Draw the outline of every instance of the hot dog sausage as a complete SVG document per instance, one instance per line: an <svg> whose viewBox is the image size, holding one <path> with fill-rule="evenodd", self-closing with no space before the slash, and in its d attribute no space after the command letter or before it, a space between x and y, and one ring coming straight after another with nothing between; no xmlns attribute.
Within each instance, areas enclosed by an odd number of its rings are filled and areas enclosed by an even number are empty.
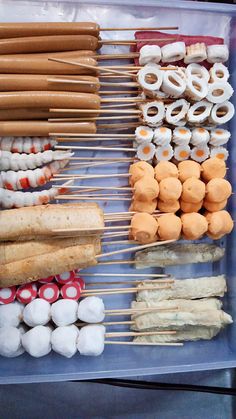
<svg viewBox="0 0 236 419"><path fill-rule="evenodd" d="M45 120L49 118L86 118L92 116L88 112L80 113L78 117L78 113L58 112L50 112L46 109L19 108L21 109L0 109L0 121L7 121L30 120ZM92 117L96 117L99 116L99 110L97 113L93 113Z"/></svg>
<svg viewBox="0 0 236 419"><path fill-rule="evenodd" d="M49 35L71 35L75 34L80 35L90 35L98 37L100 28L99 25L93 22L49 22L17 23L0 23L0 38L10 38L17 37Z"/></svg>
<svg viewBox="0 0 236 419"><path fill-rule="evenodd" d="M55 35L51 36L45 36L17 38L0 39L0 54L18 54L23 53L46 52L57 52L61 51L84 50L89 50L96 51L98 48L98 39L90 35Z"/></svg>
<svg viewBox="0 0 236 419"><path fill-rule="evenodd" d="M96 75L97 71L84 68L77 66L70 65L51 61L48 60L48 53L46 56L43 54L18 54L14 55L0 55L0 73L15 74L60 74L65 75L69 74L80 75ZM95 66L97 65L97 62L92 58L88 56L82 57L78 55L77 59L75 55L72 60L78 63ZM49 55L52 57L58 57L53 53Z"/></svg>
<svg viewBox="0 0 236 419"><path fill-rule="evenodd" d="M97 95L88 93L70 92L65 92L49 91L27 91L25 92L0 92L0 109L7 109L27 107L31 107L35 109L38 108L61 108L84 109L100 109L100 97Z"/></svg>
<svg viewBox="0 0 236 419"><path fill-rule="evenodd" d="M0 121L0 136L49 136L50 133L96 133L96 126L93 122L73 123L53 123L45 121L13 121L9 122L5 121Z"/></svg>
<svg viewBox="0 0 236 419"><path fill-rule="evenodd" d="M100 86L98 78L91 76L62 76L48 75L28 75L16 74L18 75L10 74L0 74L0 91L38 91L36 90L46 91L50 90L57 91L69 91L89 93L98 93ZM68 83L62 83L61 80L75 80L85 82L88 82L84 84ZM51 82L48 80L52 79L57 79L61 81L55 82L57 81Z"/></svg>

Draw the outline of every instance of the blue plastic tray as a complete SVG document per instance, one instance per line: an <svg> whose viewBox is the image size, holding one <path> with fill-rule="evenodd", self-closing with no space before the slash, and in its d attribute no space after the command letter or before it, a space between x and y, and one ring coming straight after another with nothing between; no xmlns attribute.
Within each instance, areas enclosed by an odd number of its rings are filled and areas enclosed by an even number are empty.
<svg viewBox="0 0 236 419"><path fill-rule="evenodd" d="M236 323L225 329L220 335L211 341L187 343L181 348L155 347L107 346L102 356L96 358L82 357L78 355L69 360L53 353L46 357L39 359L34 359L27 355L14 359L0 358L0 383L21 383L51 381L59 381L105 377L135 376L201 370L236 367ZM0 21L84 21L93 20L105 27L114 26L154 26L179 25L181 33L191 34L223 36L229 43L231 52L230 57L231 84L236 87L236 56L235 52L236 44L235 6L194 2L165 2L165 8L160 1L147 1L144 7L139 0L131 0L115 2L102 1L96 2L58 2L18 1L2 1L0 8ZM225 242L227 252L224 260L215 264L191 265L179 268L172 268L171 272L178 278L216 274L225 272L227 276L228 292L224 302L224 307L235 319L236 303L236 262L234 254L236 247L236 234L232 233ZM229 176L235 190L236 178L234 170L236 160L236 147L234 135L236 131L236 121L232 120L229 128L233 134L230 141ZM86 272L99 272L122 273L135 272L131 265L115 266L111 268L101 266L87 270ZM131 297L119 297L105 297L105 304L107 308L128 307ZM124 166L116 167L101 167L96 173L121 173L125 171ZM117 205L103 203L104 211L110 212L128 208L125 203ZM103 33L102 37L111 37L132 39L132 32L124 33ZM230 210L234 219L236 210L234 195L230 201ZM135 271L141 273L158 272L153 270ZM110 179L109 183L117 185L117 181ZM122 47L122 51L127 51L126 47ZM118 182L124 185L126 180ZM94 156L95 152L86 155ZM93 181L88 181L91 186Z"/></svg>

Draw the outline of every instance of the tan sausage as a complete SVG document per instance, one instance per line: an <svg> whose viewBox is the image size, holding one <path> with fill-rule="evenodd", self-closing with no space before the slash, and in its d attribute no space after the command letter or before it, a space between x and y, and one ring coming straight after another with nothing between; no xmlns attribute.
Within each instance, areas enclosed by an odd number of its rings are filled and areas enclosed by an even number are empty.
<svg viewBox="0 0 236 419"><path fill-rule="evenodd" d="M36 75L28 74L30 75L16 74L18 75L10 74L0 74L0 91L38 91L36 90L45 91L69 91L89 93L98 93L100 86L98 77L88 76L76 76ZM78 81L87 82L85 84L75 83L66 83L60 82L64 80L74 80ZM58 79L58 82L54 81L48 81L52 79Z"/></svg>
<svg viewBox="0 0 236 419"><path fill-rule="evenodd" d="M0 54L15 54L45 52L58 52L62 51L83 50L89 50L96 51L98 48L98 40L96 37L89 35L55 35L51 36L38 36L18 38L0 39Z"/></svg>
<svg viewBox="0 0 236 419"><path fill-rule="evenodd" d="M77 66L50 61L48 59L49 55L39 54L17 54L15 55L0 55L0 73L15 74L60 74L65 75L70 74L81 75L96 75L97 71L92 69L88 69ZM74 54L73 56L73 61L76 61L79 65L79 63L88 65L93 66L97 66L97 62L89 56L84 56L78 55L78 59ZM50 57L57 57L53 52ZM72 57L71 53L66 58Z"/></svg>
<svg viewBox="0 0 236 419"><path fill-rule="evenodd" d="M13 22L15 23L0 23L0 38L10 38L32 36L58 35L91 35L97 37L99 36L100 27L97 23L91 22L45 22L19 23Z"/></svg>
<svg viewBox="0 0 236 419"><path fill-rule="evenodd" d="M36 109L37 108L56 108L89 109L100 109L100 98L98 95L87 93L72 92L42 91L27 91L25 92L0 92L0 109L7 109L27 107Z"/></svg>
<svg viewBox="0 0 236 419"><path fill-rule="evenodd" d="M51 118L84 118L91 117L91 114L85 111L78 116L78 113L59 112L50 112L46 109L19 108L21 109L0 109L0 121L8 121L31 120L43 120ZM93 113L93 117L99 116L99 110L97 113Z"/></svg>
<svg viewBox="0 0 236 419"><path fill-rule="evenodd" d="M0 275L0 287L6 287L30 282L53 275L53 276L65 272L96 265L95 249L93 245L79 245L56 250L46 254L29 257L23 260L12 262L1 266Z"/></svg>
<svg viewBox="0 0 236 419"><path fill-rule="evenodd" d="M48 236L48 239L55 235L54 229L62 228L67 229L86 229L80 236L95 234L102 234L102 229L104 226L104 217L102 209L95 203L77 203L71 204L53 204L27 207L7 210L0 212L0 241L15 240L22 239L27 240L28 237L37 236L38 240L42 236Z"/></svg>
<svg viewBox="0 0 236 419"><path fill-rule="evenodd" d="M93 236L86 236L60 239L60 238L41 241L35 240L19 242L10 242L0 243L0 265L5 264L24 259L30 256L34 256L47 253L68 247L79 245L93 244L95 248L95 253L98 254L101 252L101 243L99 238L95 235Z"/></svg>
<svg viewBox="0 0 236 419"><path fill-rule="evenodd" d="M72 122L68 123L58 122L53 123L46 121L36 121L38 120L30 121L26 121L11 121L10 122L4 121L0 121L0 136L49 136L50 133L89 133L91 134L96 133L96 124L91 122Z"/></svg>

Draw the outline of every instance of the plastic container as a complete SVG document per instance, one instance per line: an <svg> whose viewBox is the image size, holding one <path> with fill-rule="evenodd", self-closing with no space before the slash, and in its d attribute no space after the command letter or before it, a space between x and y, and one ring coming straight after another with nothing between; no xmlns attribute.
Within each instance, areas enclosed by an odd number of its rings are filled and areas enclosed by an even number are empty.
<svg viewBox="0 0 236 419"><path fill-rule="evenodd" d="M84 357L77 355L70 359L66 359L53 353L40 359L34 359L25 354L15 359L0 358L0 383L24 383L50 381L78 380L107 377L135 376L236 367L236 323L227 328L211 341L187 343L182 347L139 347L112 345L106 347L102 356L95 358ZM2 1L2 6L0 12L0 21L97 21L103 27L119 26L123 27L179 25L181 33L191 34L223 36L230 45L230 54L231 84L236 89L236 9L234 5L193 2L167 2L153 1L147 1L144 6L142 0L96 1L79 2L73 1L46 1ZM168 269L178 278L216 274L225 272L227 276L228 292L224 302L224 309L236 319L236 230L225 242L227 252L224 260L219 263L211 264L188 265L184 267ZM230 156L228 163L230 168L229 175L235 191L236 181L235 171L236 159L236 144L234 140L236 133L236 119L231 122L229 128L232 133L232 138L229 142ZM110 272L112 281L112 274L134 272L132 265L115 265L111 268L102 265L96 268L90 268L84 272ZM104 300L106 308L117 308L129 306L132 296L106 296ZM133 32L101 32L101 38L132 39ZM111 203L100 203L105 208L105 212L127 209L128 203ZM95 173L125 173L124 166L112 167L103 166ZM235 194L230 201L230 208L233 218L236 219L236 211ZM114 49L106 48L106 51L127 51L127 46ZM157 273L157 270L151 269L137 273ZM117 180L110 179L109 184L117 184ZM126 182L120 179L118 183L123 186ZM86 155L94 156L96 152L92 152ZM126 254L124 260L132 257ZM85 173L90 173L91 169L86 169ZM104 247L104 251L112 249ZM92 279L86 277L86 282ZM83 278L83 271L79 274ZM111 248L116 250L115 246Z"/></svg>

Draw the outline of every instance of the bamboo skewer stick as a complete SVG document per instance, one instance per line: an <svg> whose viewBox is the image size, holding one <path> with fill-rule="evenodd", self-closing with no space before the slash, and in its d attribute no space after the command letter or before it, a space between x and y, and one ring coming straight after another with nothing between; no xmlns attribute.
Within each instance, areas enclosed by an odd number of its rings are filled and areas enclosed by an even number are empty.
<svg viewBox="0 0 236 419"><path fill-rule="evenodd" d="M50 112L54 112L67 113L65 112L71 113L75 113L82 114L86 113L90 114L97 114L99 111L99 115L100 113L109 114L117 114L124 115L128 113L130 114L137 115L141 114L142 112L138 110L131 110L117 109L119 110L113 109L78 109L58 108L53 108L49 109ZM110 101L110 99L107 100ZM106 100L108 99L103 99Z"/></svg>
<svg viewBox="0 0 236 419"><path fill-rule="evenodd" d="M60 174L54 175L53 178L55 181L66 180L82 179L86 180L87 179L114 178L120 177L123 178L129 177L132 175L128 173L123 173L125 174L104 174L84 175L80 175L74 174L76 175L70 174L64 175Z"/></svg>
<svg viewBox="0 0 236 419"><path fill-rule="evenodd" d="M104 40L100 41L101 45L135 45L142 42L148 43L146 42L166 42L167 39L165 38L161 38L155 39L145 39L123 40ZM172 37L174 38L167 38L169 39L167 40L172 42L176 40L176 37Z"/></svg>
<svg viewBox="0 0 236 419"><path fill-rule="evenodd" d="M170 333L170 331L161 331L159 332L154 331L150 332L109 332L105 333L105 337L111 338L122 337L131 337L146 336L163 335L169 334L173 334L177 333L174 331L174 333Z"/></svg>
<svg viewBox="0 0 236 419"><path fill-rule="evenodd" d="M176 347L183 346L183 343L177 342L179 343L173 342L160 342L156 343L146 342L148 343L142 342L124 341L106 341L103 343L111 345L123 345L142 346L171 346Z"/></svg>
<svg viewBox="0 0 236 419"><path fill-rule="evenodd" d="M109 292L116 293L114 292L119 293L121 294L125 292L132 293L137 293L141 291L148 290L154 290L171 288L171 284L168 284L160 285L160 287L155 287L150 284L149 286L132 287L126 288L109 288L90 290L86 290L82 292L82 295L93 293L96 294L100 294Z"/></svg>
<svg viewBox="0 0 236 419"><path fill-rule="evenodd" d="M136 150L137 149L132 148L118 147L100 147L78 146L70 146L70 149L73 150L82 150L101 151L117 151L134 152L135 154ZM68 150L68 146L65 146L61 145L59 146L55 146L55 150ZM78 158L74 157L71 157L70 160L75 160Z"/></svg>
<svg viewBox="0 0 236 419"><path fill-rule="evenodd" d="M161 278L170 277L170 274L142 274L124 273L120 274L114 273L105 273L98 272L94 273L82 273L82 277L127 277L132 278L150 278L145 281L150 282L159 282L159 279L158 280L152 279L154 278ZM114 284L123 284L132 283L141 284L139 283L144 281L141 279L139 280L131 280L133 281L127 280L116 282L104 282L98 281L100 282L87 283L86 286L89 285ZM174 279L170 279L168 280L163 280L166 281L171 282L171 283L175 281Z"/></svg>
<svg viewBox="0 0 236 419"><path fill-rule="evenodd" d="M115 315L124 315L125 312L125 315L133 314L154 312L165 311L177 311L180 309L177 307L172 307L171 309L167 308L160 308L144 307L146 308L132 309L120 309L104 310L104 312L106 316Z"/></svg>
<svg viewBox="0 0 236 419"><path fill-rule="evenodd" d="M94 137L110 138L111 136L111 134L96 133L95 134L85 133L68 133L60 134L62 133L58 133L54 134L49 134L49 136L51 136L53 135L58 137L57 140L64 140L63 138L59 138L59 136L64 135L69 138L70 137L78 137L78 138L82 137L86 138L89 137L93 138ZM135 138L135 134L122 134L112 133L112 137L115 138Z"/></svg>
<svg viewBox="0 0 236 419"><path fill-rule="evenodd" d="M110 187L104 186L91 186L90 189L94 189L96 190L97 188L103 190L117 190L126 191L124 190L130 191L134 191L134 188L123 186L125 187L118 187L108 186ZM76 185L68 185L67 188L72 189L88 189L88 186ZM60 188L63 186L61 185L54 185L51 187Z"/></svg>
<svg viewBox="0 0 236 419"><path fill-rule="evenodd" d="M177 30L180 28L177 26L168 26L164 27L136 27L132 28L128 27L121 28L123 27L109 28L100 28L100 31L155 31L172 30Z"/></svg>
<svg viewBox="0 0 236 419"><path fill-rule="evenodd" d="M120 197L109 197L111 198L106 197L88 196L89 195L82 196L84 195L70 196L63 195L59 196L55 199L64 200L74 200L79 201L77 200L88 201L109 201L109 203L112 201L120 201L121 199ZM123 201L131 201L131 197L129 198L122 197L122 202Z"/></svg>
<svg viewBox="0 0 236 419"><path fill-rule="evenodd" d="M109 256L111 256L119 254L134 252L148 248L167 244L177 241L175 240L168 240L164 241L159 241L152 243L147 244L139 246L130 247L125 249L109 252L102 254L96 255L96 258L101 258ZM114 226L111 227L109 227L114 229ZM120 226L115 226L118 227L122 227Z"/></svg>

